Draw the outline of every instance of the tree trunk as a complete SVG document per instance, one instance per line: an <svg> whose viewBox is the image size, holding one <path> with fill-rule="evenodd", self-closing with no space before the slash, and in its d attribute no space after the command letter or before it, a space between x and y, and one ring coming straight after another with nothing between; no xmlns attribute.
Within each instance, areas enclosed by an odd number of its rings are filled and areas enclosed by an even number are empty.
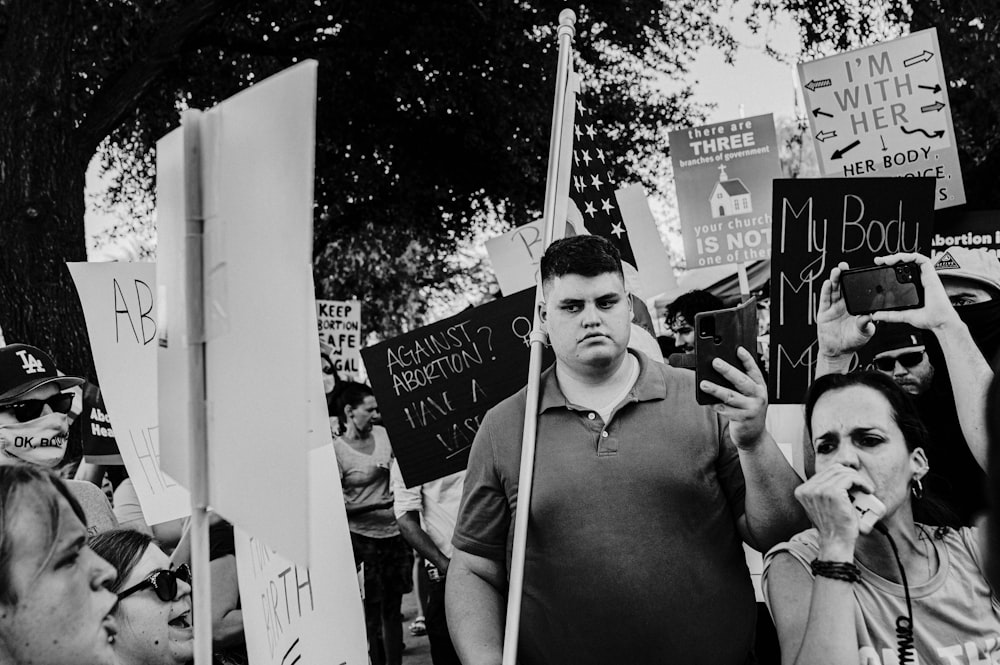
<svg viewBox="0 0 1000 665"><path fill-rule="evenodd" d="M4 7L7 21L0 49L0 323L7 343L20 342L33 344L51 353L62 372L94 378L93 363L81 306L64 261L86 261L83 227L85 172L89 155L81 154L76 126L80 120L73 104L72 34L74 3L61 0L13 0Z"/></svg>

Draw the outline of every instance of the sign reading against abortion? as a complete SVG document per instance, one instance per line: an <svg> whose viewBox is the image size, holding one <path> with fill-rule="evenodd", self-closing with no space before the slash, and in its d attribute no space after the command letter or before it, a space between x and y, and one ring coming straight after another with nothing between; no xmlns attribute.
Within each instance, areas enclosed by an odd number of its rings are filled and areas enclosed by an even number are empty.
<svg viewBox="0 0 1000 665"><path fill-rule="evenodd" d="M900 252L929 253L934 217L933 202L934 178L861 178L857 179L780 179L773 182L775 251L772 255L770 357L769 392L772 404L799 404L812 381L817 351L815 320L822 283L839 262L844 261L854 268L872 265L875 257Z"/></svg>
<svg viewBox="0 0 1000 665"><path fill-rule="evenodd" d="M895 40L801 64L798 69L813 133L820 170L824 175L845 177L868 176L931 177L936 179L935 208L943 208L965 204L965 196L940 49L935 28L930 28Z"/></svg>
<svg viewBox="0 0 1000 665"><path fill-rule="evenodd" d="M473 309L363 350L362 354L378 404L405 482L410 487L465 469L470 448L482 418L487 410L526 385L529 360L529 337L532 326L535 289L527 289L518 293Z"/></svg>
<svg viewBox="0 0 1000 665"><path fill-rule="evenodd" d="M686 258L688 268L747 262L769 258L771 250L771 181L781 175L773 116L769 114L670 132L669 137Z"/></svg>

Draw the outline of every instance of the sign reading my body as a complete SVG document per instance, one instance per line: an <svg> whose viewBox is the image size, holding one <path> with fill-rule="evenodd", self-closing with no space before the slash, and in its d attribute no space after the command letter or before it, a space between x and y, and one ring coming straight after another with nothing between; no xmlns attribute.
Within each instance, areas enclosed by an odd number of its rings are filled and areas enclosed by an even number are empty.
<svg viewBox="0 0 1000 665"><path fill-rule="evenodd" d="M470 321L464 321L400 346L390 346L387 350L387 369L392 377L394 391L397 396L429 385L438 380L444 380L461 373L470 368L484 364L484 356L479 346L480 339L486 342L491 359L495 360L492 347L492 330L484 325L471 334L467 327Z"/></svg>

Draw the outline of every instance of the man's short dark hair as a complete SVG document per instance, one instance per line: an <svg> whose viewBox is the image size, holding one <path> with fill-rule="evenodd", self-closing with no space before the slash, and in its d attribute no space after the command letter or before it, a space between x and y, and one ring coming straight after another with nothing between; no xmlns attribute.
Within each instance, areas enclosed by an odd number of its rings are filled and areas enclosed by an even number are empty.
<svg viewBox="0 0 1000 665"><path fill-rule="evenodd" d="M695 315L702 312L718 310L725 307L723 301L712 293L702 290L692 290L680 296L667 306L665 320L669 326L680 314L689 325L694 326Z"/></svg>
<svg viewBox="0 0 1000 665"><path fill-rule="evenodd" d="M588 235L578 235L554 241L546 250L541 259L540 266L541 276L543 284L554 278L570 274L586 277L594 277L607 273L615 273L624 278L620 252L611 242L602 236Z"/></svg>

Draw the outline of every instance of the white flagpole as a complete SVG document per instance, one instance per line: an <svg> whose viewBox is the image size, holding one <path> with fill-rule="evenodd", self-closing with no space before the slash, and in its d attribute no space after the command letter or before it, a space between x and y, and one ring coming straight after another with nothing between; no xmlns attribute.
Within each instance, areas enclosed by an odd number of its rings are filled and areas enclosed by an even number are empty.
<svg viewBox="0 0 1000 665"><path fill-rule="evenodd" d="M523 429L521 459L511 565L507 603L502 664L516 665L528 519L530 510L537 423L537 407L539 398L542 351L545 336L541 329L536 305L531 339L530 358ZM559 197L560 161L563 154L563 126L566 109L566 96L572 65L572 40L575 35L575 13L565 8L560 14L557 35L559 45L558 64L548 167L544 215L543 250L551 243L557 223L565 224L565 220L554 219ZM536 304L541 300L541 282L536 287ZM560 194L568 197L568 187Z"/></svg>
<svg viewBox="0 0 1000 665"><path fill-rule="evenodd" d="M194 644L194 665L212 665L212 651L211 590L208 505L209 495L204 360L203 274L202 247L204 224L204 198L202 172L203 153L201 111L191 110L182 114L182 126L184 134L185 226L184 242L188 245L183 254L187 276L185 280L184 306L188 308L189 331L188 360L193 370L190 374L194 421L191 425L189 447L190 494L192 513L189 528L191 550Z"/></svg>

